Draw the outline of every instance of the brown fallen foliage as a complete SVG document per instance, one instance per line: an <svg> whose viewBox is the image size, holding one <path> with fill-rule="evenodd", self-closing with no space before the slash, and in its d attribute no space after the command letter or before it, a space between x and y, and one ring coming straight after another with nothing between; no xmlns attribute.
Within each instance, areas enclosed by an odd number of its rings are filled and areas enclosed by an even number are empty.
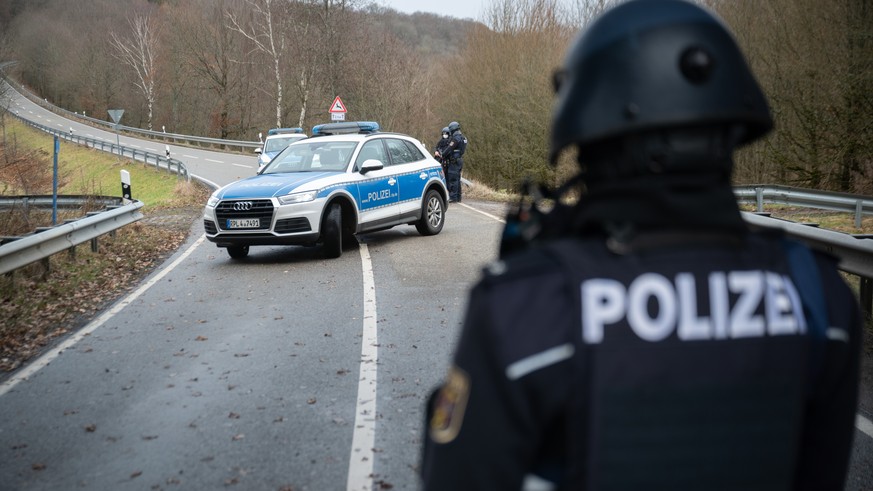
<svg viewBox="0 0 873 491"><path fill-rule="evenodd" d="M98 252L92 252L88 243L77 246L74 253L64 252L51 257L48 271L38 262L0 278L0 370L10 372L41 352L58 338L86 324L94 315L133 288L186 240L190 227L200 217L201 205L192 204L181 208L144 211L145 219L118 230L114 236L104 235L98 239Z"/></svg>

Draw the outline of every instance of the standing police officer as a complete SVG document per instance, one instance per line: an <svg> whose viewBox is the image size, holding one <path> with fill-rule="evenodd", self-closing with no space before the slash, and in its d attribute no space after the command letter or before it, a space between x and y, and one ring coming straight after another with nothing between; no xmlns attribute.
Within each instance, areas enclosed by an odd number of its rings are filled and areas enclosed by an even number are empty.
<svg viewBox="0 0 873 491"><path fill-rule="evenodd" d="M528 483L568 490L843 490L853 436L857 397L861 320L855 297L837 272L835 258L810 250L775 231L750 230L741 217L731 187L732 151L765 135L773 125L766 101L728 29L711 12L684 0L632 0L606 11L574 42L561 75L551 133L551 162L569 145L576 145L584 189L576 206L558 204L536 224L525 223L529 245L492 264L472 292L461 338L447 380L430 401L422 468L425 490L514 490Z"/></svg>
<svg viewBox="0 0 873 491"><path fill-rule="evenodd" d="M466 150L467 144L467 140L460 130L460 124L454 120L447 127L450 134L449 144L440 154L447 166L447 185L449 193L450 202L460 202L462 197L461 194L461 174L463 166L463 156Z"/></svg>
<svg viewBox="0 0 873 491"><path fill-rule="evenodd" d="M450 141L450 135L448 127L444 127L441 132L441 139L437 143L434 150L434 157L441 163L443 168L444 174L448 175L448 169L446 160L442 156L443 152L447 149Z"/></svg>

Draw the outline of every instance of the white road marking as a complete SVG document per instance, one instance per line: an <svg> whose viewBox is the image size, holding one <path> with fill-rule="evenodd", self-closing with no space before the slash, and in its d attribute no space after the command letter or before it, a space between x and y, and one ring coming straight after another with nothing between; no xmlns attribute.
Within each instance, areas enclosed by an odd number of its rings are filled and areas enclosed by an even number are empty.
<svg viewBox="0 0 873 491"><path fill-rule="evenodd" d="M464 207L470 210L477 212L486 216L492 219L501 223L505 223L505 220L486 212L482 211L470 206L463 203L452 203L455 205L459 205Z"/></svg>
<svg viewBox="0 0 873 491"><path fill-rule="evenodd" d="M860 414L856 414L856 428L863 432L869 437L873 438L873 422L866 418Z"/></svg>
<svg viewBox="0 0 873 491"><path fill-rule="evenodd" d="M363 274L363 330L361 358L354 428L346 491L372 491L374 456L376 409L378 355L376 294L372 263L367 245L362 243L359 247L361 257Z"/></svg>
<svg viewBox="0 0 873 491"><path fill-rule="evenodd" d="M84 338L111 319L169 273L192 253L206 239L204 234L182 254L166 268L161 270L153 277L128 296L88 324L68 339L24 368L18 373L0 385L0 396L4 395L11 390L21 382L26 380L41 369L48 365L64 351L74 346Z"/></svg>
<svg viewBox="0 0 873 491"><path fill-rule="evenodd" d="M198 157L190 155L185 154L181 155L186 158L193 159L197 159Z"/></svg>
<svg viewBox="0 0 873 491"><path fill-rule="evenodd" d="M197 175L191 174L191 177L199 180L205 183L210 186L214 189L219 189L221 186L216 183L205 178Z"/></svg>
<svg viewBox="0 0 873 491"><path fill-rule="evenodd" d="M222 161L216 160L205 158L204 160L211 162L218 163L225 163Z"/></svg>
<svg viewBox="0 0 873 491"><path fill-rule="evenodd" d="M232 164L232 165L245 168L249 168L250 169L255 167L247 165L239 164L234 164L236 163Z"/></svg>

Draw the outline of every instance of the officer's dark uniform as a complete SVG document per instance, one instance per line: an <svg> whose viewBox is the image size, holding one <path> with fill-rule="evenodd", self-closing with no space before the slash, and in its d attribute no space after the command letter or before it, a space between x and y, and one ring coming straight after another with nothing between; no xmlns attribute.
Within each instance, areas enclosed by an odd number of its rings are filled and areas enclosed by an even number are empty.
<svg viewBox="0 0 873 491"><path fill-rule="evenodd" d="M533 208L509 218L534 217L506 227L506 231L534 231L528 245L492 264L472 291L462 333L448 377L429 402L422 470L425 490L515 490L533 482L564 490L843 490L854 432L862 325L856 298L837 272L835 259L785 238L780 232L750 230L742 219L730 186L733 149L764 136L773 125L765 99L727 29L711 12L685 0L633 0L613 8L589 25L568 55L553 119L551 161L568 145L578 145L585 186L577 205L569 206L558 198L548 215Z"/></svg>
<svg viewBox="0 0 873 491"><path fill-rule="evenodd" d="M691 245L646 245L620 256L607 249L604 238L570 239L525 252L493 265L472 293L462 335L447 384L457 389L443 392L432 402L423 470L427 489L518 490L526 475L536 473L562 483L558 489L579 490L621 489L670 490L701 489L759 490L798 489L840 490L845 479L857 397L860 323L854 298L835 270L834 259L817 254L814 266L821 278L828 321L827 333L814 335L786 278L797 288L781 240L750 234L740 239L726 235ZM657 311L646 310L657 302Z"/></svg>
<svg viewBox="0 0 873 491"><path fill-rule="evenodd" d="M456 122L451 122L448 127L450 132L450 140L448 145L441 154L444 160L447 164L447 184L450 201L460 202L462 198L461 185L461 174L463 166L463 156L466 150L467 144L467 140L460 130L460 125Z"/></svg>
<svg viewBox="0 0 873 491"><path fill-rule="evenodd" d="M442 156L448 147L450 141L451 141L448 127L444 127L442 130L440 139L437 143L434 148L434 155L442 165L444 174L448 174L448 168L446 160Z"/></svg>

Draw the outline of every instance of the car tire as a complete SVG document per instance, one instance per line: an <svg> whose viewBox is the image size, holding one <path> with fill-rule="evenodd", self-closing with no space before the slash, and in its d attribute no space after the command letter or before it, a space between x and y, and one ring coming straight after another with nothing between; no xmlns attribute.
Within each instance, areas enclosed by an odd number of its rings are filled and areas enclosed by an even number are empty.
<svg viewBox="0 0 873 491"><path fill-rule="evenodd" d="M421 217L415 225L419 233L424 236L429 236L438 234L442 230L445 220L446 207L442 197L436 190L432 189L426 193L425 198L422 204L422 212Z"/></svg>
<svg viewBox="0 0 873 491"><path fill-rule="evenodd" d="M324 219L322 226L323 249L324 255L328 258L337 258L342 255L343 245L342 215L340 205L334 202L330 207Z"/></svg>
<svg viewBox="0 0 873 491"><path fill-rule="evenodd" d="M231 246L227 247L227 251L229 255L233 259L243 259L248 255L249 251L249 246Z"/></svg>

